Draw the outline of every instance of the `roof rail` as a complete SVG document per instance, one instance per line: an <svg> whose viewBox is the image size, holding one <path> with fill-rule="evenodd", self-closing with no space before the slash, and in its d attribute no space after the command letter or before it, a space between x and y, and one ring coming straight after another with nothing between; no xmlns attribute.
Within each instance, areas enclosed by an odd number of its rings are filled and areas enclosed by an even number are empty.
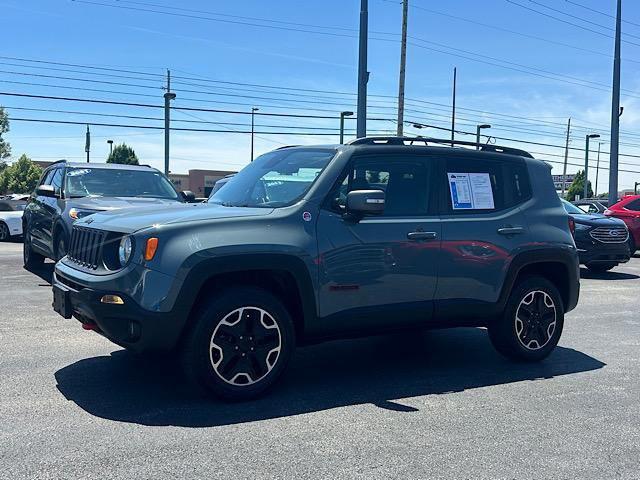
<svg viewBox="0 0 640 480"><path fill-rule="evenodd" d="M360 138L350 141L348 145L382 145L405 146L408 141L410 146L416 143L423 143L427 146L434 144L441 146L467 146L479 148L480 151L499 153L521 156L529 158L534 158L529 152L520 149L489 144L479 144L475 142L464 141L445 139L426 137L373 136Z"/></svg>
<svg viewBox="0 0 640 480"><path fill-rule="evenodd" d="M274 150L281 150L283 149L297 147L301 145L285 145L280 147L279 147Z"/></svg>

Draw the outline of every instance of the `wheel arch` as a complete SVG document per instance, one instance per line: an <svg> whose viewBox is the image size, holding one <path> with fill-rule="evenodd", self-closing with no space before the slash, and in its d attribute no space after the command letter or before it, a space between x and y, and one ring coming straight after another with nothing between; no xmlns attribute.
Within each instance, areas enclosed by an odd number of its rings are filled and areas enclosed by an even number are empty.
<svg viewBox="0 0 640 480"><path fill-rule="evenodd" d="M191 268L184 281L178 295L175 308L185 319L181 335L182 338L190 328L195 317L195 312L206 299L216 292L238 285L258 287L268 291L281 300L291 315L293 320L297 339L302 341L307 326L316 316L316 307L315 292L309 271L304 261L298 257L284 254L242 254L209 259L200 262Z"/></svg>
<svg viewBox="0 0 640 480"><path fill-rule="evenodd" d="M538 250L522 253L515 257L510 266L500 298L500 306L505 305L514 287L524 278L531 276L541 276L553 283L561 295L565 312L573 310L577 304L579 293L579 266L576 254L565 250L548 249L550 250Z"/></svg>

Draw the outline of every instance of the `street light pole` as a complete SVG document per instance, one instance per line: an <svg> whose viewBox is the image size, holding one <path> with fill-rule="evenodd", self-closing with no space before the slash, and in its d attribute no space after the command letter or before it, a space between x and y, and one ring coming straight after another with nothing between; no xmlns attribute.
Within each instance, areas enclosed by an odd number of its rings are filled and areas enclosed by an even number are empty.
<svg viewBox="0 0 640 480"><path fill-rule="evenodd" d="M89 125L87 125L85 146L86 158L87 163L91 162L90 161L90 130Z"/></svg>
<svg viewBox="0 0 640 480"><path fill-rule="evenodd" d="M110 157L113 151L113 140L109 139L108 141L107 139L108 146L109 144L110 152Z"/></svg>
<svg viewBox="0 0 640 480"><path fill-rule="evenodd" d="M255 112L260 110L256 107L252 107L251 112L251 150L250 161L252 162L254 158L254 130L255 124L254 122Z"/></svg>
<svg viewBox="0 0 640 480"><path fill-rule="evenodd" d="M588 171L589 163L588 165L589 157L589 147L590 139L594 138L598 138L601 136L597 134L589 134L586 135L585 158L584 182L584 187L583 191L584 195L583 197L584 199L588 198Z"/></svg>
<svg viewBox="0 0 640 480"><path fill-rule="evenodd" d="M455 126L456 104L456 95L457 73L457 69L458 68L454 67L453 76L452 108L451 131L451 145L453 148L455 141Z"/></svg>
<svg viewBox="0 0 640 480"><path fill-rule="evenodd" d="M480 124L482 125L477 125L476 136L476 150L480 150L480 134L482 129L486 129L491 128L491 125L487 124Z"/></svg>
<svg viewBox="0 0 640 480"><path fill-rule="evenodd" d="M344 143L344 120L346 116L352 116L354 112L348 111L344 111L340 113L340 132L339 143L342 144Z"/></svg>

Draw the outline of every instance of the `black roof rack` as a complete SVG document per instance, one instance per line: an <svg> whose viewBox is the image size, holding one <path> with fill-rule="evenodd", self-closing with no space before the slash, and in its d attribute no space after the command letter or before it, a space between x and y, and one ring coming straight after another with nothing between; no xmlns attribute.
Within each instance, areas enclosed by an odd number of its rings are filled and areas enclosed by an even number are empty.
<svg viewBox="0 0 640 480"><path fill-rule="evenodd" d="M462 146L479 147L480 151L499 153L521 156L529 158L534 158L529 152L520 149L489 144L485 144L473 142L454 140L453 142L449 139L442 139L427 137L372 136L368 137L359 138L349 142L348 145L379 145L406 146L408 141L410 145L423 143L427 146L434 144L441 146Z"/></svg>

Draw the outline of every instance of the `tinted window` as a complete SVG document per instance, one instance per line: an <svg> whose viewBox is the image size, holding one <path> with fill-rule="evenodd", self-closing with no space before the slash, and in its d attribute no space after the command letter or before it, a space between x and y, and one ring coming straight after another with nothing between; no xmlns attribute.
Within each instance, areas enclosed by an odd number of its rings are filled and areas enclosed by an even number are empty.
<svg viewBox="0 0 640 480"><path fill-rule="evenodd" d="M40 182L40 185L50 185L51 183L51 181L54 171L55 170L51 169L43 174L43 176Z"/></svg>
<svg viewBox="0 0 640 480"><path fill-rule="evenodd" d="M391 159L387 158L373 159L366 159L356 160L345 175L342 181L331 195L331 208L338 211L344 211L348 192L356 190L385 190L385 203L384 216L424 216L428 214L429 208L429 170L426 162L397 159Z"/></svg>
<svg viewBox="0 0 640 480"><path fill-rule="evenodd" d="M53 170L53 174L49 183L57 189L60 190L62 186L63 174L63 169L61 168L57 168Z"/></svg>
<svg viewBox="0 0 640 480"><path fill-rule="evenodd" d="M524 202L531 197L531 188L525 163L487 160L477 158L469 159L449 158L444 161L445 168L443 180L445 185L446 200L447 210L452 213L460 214L469 213L486 213L513 207ZM483 194L493 196L493 208L490 208L491 202L484 198L481 208L454 208L453 201L454 196L452 191L451 176L457 174L469 174L483 180L489 178ZM468 194L473 198L474 192L471 185ZM487 185L490 184L490 191Z"/></svg>
<svg viewBox="0 0 640 480"><path fill-rule="evenodd" d="M0 202L0 212L12 211L12 209L9 204L8 204L4 202Z"/></svg>
<svg viewBox="0 0 640 480"><path fill-rule="evenodd" d="M584 214L585 212L582 208L582 206L578 207L570 203L565 200L561 200L565 210L568 214Z"/></svg>
<svg viewBox="0 0 640 480"><path fill-rule="evenodd" d="M626 209L636 211L640 211L640 199L636 199L628 203L625 207Z"/></svg>
<svg viewBox="0 0 640 480"><path fill-rule="evenodd" d="M101 168L68 168L65 177L66 184L65 193L67 197L103 196L108 197L139 197L172 199L179 200L179 196L172 184L159 172L151 170L136 170Z"/></svg>

